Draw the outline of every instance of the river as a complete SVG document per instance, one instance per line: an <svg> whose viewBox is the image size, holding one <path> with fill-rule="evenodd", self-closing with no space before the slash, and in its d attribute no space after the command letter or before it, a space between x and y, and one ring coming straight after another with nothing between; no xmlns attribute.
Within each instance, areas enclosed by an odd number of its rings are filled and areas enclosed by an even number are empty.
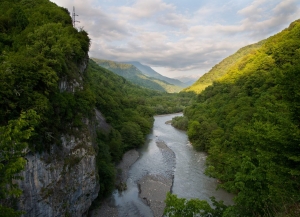
<svg viewBox="0 0 300 217"><path fill-rule="evenodd" d="M167 191L171 190L171 192L183 198L197 198L209 201L210 196L214 196L217 200L223 200L226 205L233 204L232 199L234 196L221 189L216 191L217 185L217 180L204 175L206 154L202 152L196 152L191 145L185 132L176 129L166 122L177 116L182 116L182 113L156 116L152 132L148 135L146 144L139 150L139 157L136 161L130 168L128 172L127 186L127 190L122 192L114 191L109 201L109 207L113 207L116 216L144 216L148 217L157 216L161 216L164 206L163 200ZM115 215L110 214L111 217Z"/></svg>

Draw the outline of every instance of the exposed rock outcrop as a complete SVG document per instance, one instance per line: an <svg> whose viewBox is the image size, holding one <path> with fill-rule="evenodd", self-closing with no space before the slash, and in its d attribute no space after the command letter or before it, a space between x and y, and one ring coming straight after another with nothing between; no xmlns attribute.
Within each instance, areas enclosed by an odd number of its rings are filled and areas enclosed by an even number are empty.
<svg viewBox="0 0 300 217"><path fill-rule="evenodd" d="M61 135L61 145L52 145L50 152L36 153L29 152L25 157L27 161L25 169L21 174L24 179L17 182L24 193L20 198L18 206L20 210L25 211L24 217L49 216L68 216L77 217L85 216L94 199L97 197L100 188L98 175L96 167L96 153L93 143L96 135L95 130L99 124L104 124L97 117L93 120L85 120L81 131L77 130L69 135ZM76 78L69 79L65 77L60 80L58 84L61 92L66 91L74 93L77 88L83 88L83 75L88 63L88 55L77 67ZM99 112L94 115L97 116Z"/></svg>
<svg viewBox="0 0 300 217"><path fill-rule="evenodd" d="M72 216L77 217L84 215L89 208L93 200L97 197L99 189L96 167L95 151L91 143L88 138L80 139L76 139L72 136L62 136L62 147L55 146L50 153L34 154L29 154L26 156L27 162L26 168L22 173L24 180L19 183L23 193L20 199L20 209L26 212L25 216Z"/></svg>

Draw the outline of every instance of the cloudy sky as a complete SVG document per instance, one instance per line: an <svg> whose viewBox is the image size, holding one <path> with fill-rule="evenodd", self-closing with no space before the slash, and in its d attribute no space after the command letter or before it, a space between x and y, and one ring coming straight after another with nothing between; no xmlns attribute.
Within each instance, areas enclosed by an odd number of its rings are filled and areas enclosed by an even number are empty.
<svg viewBox="0 0 300 217"><path fill-rule="evenodd" d="M60 6L67 8L71 12L74 5L80 22L75 25L81 27L88 32L92 42L89 55L96 58L118 61L137 61L150 66L160 73L169 77L194 75L199 77L220 61L244 46L266 38L284 29L293 21L300 18L300 0L295 0L50 0Z"/></svg>

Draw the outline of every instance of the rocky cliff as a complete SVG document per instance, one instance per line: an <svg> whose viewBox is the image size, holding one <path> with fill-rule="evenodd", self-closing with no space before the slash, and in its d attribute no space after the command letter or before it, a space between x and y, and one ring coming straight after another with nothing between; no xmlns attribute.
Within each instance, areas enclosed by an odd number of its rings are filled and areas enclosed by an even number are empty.
<svg viewBox="0 0 300 217"><path fill-rule="evenodd" d="M73 136L64 135L62 138L62 147L55 146L50 153L35 154L29 153L26 157L27 163L26 168L22 173L24 180L19 183L23 193L20 199L20 209L26 212L25 216L81 216L85 214L89 208L93 200L98 196L99 186L97 179L95 152L89 137L81 139L77 139Z"/></svg>
<svg viewBox="0 0 300 217"><path fill-rule="evenodd" d="M96 154L94 142L95 140L95 128L104 121L97 118L91 120L85 119L81 130L75 129L68 135L61 135L61 144L52 146L50 151L39 153L35 153L29 152L26 156L27 163L25 169L21 174L24 180L19 181L19 185L23 192L19 202L19 209L25 211L24 217L39 216L85 216L93 200L97 197L100 186L96 168ZM74 92L76 87L81 87L82 83L82 75L87 65L88 58L86 58L78 67L78 80L61 79L59 83L60 91L65 91ZM95 112L99 115L99 110Z"/></svg>

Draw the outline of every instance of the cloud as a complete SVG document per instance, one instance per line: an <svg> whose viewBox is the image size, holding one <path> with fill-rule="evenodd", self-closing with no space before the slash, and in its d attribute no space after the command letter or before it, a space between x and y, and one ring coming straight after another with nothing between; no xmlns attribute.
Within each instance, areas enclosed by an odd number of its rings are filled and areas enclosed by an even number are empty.
<svg viewBox="0 0 300 217"><path fill-rule="evenodd" d="M78 15L79 16L75 18L80 22L75 24L78 27L82 27L87 30L93 42L96 38L100 38L105 41L109 42L117 40L122 40L127 37L131 34L131 30L128 26L124 25L122 20L115 19L112 15L108 13L102 8L96 5L96 0L87 0L83 1L79 0L51 0L55 2L60 5L64 2L64 7L67 7L71 14L73 6L74 6Z"/></svg>
<svg viewBox="0 0 300 217"><path fill-rule="evenodd" d="M123 6L118 9L118 10L123 18L130 19L135 19L148 18L159 12L166 10L170 10L174 9L174 6L170 4L165 3L161 0L137 0L136 3L129 7L130 6Z"/></svg>
<svg viewBox="0 0 300 217"><path fill-rule="evenodd" d="M254 0L253 3L246 7L238 11L238 13L243 15L247 17L251 17L252 19L261 18L261 13L263 12L263 8L261 7L269 0Z"/></svg>
<svg viewBox="0 0 300 217"><path fill-rule="evenodd" d="M299 17L299 3L295 0L254 0L249 4L236 0L232 0L226 3L220 0L213 0L208 3L202 2L198 8L183 9L177 5L175 0L168 4L163 0L121 0L117 1L94 0L52 0L58 4L72 10L72 5L76 7L80 22L77 26L83 26L92 39L92 45L90 49L90 56L105 59L109 59L117 61L127 61L136 60L154 67L164 67L173 72L183 72L190 71L203 73L229 55L250 43L254 43L280 31L291 22Z"/></svg>
<svg viewBox="0 0 300 217"><path fill-rule="evenodd" d="M243 9L238 12L246 17L242 22L242 26L244 30L249 32L249 36L256 39L261 39L261 38L274 33L282 28L288 23L292 22L293 20L297 19L299 8L295 0L284 0L275 5L270 11L270 8L263 7L262 3L266 3L266 0L262 1L256 0L249 6Z"/></svg>
<svg viewBox="0 0 300 217"><path fill-rule="evenodd" d="M189 21L187 18L180 14L174 13L176 12L170 12L172 13L168 13L164 14L157 18L157 23L168 26L177 28L186 29L187 29Z"/></svg>

